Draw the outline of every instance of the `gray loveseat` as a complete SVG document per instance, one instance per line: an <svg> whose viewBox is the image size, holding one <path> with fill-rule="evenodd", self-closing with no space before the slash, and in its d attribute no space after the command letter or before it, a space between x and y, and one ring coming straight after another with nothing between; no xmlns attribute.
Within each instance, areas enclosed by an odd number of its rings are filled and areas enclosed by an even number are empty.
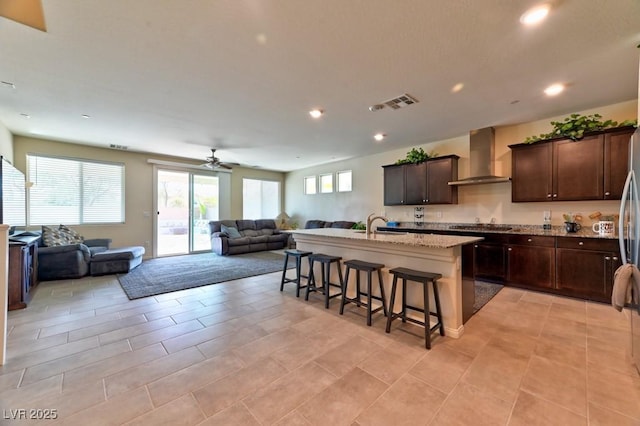
<svg viewBox="0 0 640 426"><path fill-rule="evenodd" d="M211 243L211 247L213 252L219 255L229 255L268 250L274 250L286 248L289 237L289 233L282 233L277 228L274 220L270 219L261 219L259 220L233 220L211 221L209 223Z"/></svg>

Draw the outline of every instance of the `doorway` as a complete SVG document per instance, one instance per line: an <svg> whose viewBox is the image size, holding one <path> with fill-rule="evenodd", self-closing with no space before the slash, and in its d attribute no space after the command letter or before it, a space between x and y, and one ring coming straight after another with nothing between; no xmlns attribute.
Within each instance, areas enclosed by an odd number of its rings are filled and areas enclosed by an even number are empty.
<svg viewBox="0 0 640 426"><path fill-rule="evenodd" d="M157 218L155 228L155 256L164 256L186 254L211 250L208 222L219 218L219 177L197 172L156 168L156 202Z"/></svg>

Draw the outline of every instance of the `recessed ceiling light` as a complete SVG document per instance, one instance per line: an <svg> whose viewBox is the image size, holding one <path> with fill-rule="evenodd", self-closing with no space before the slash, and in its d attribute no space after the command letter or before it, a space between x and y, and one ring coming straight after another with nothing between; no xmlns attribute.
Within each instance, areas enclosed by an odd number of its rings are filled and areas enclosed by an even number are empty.
<svg viewBox="0 0 640 426"><path fill-rule="evenodd" d="M530 9L520 16L520 21L521 23L528 26L535 25L543 21L547 17L550 10L550 4L541 4Z"/></svg>
<svg viewBox="0 0 640 426"><path fill-rule="evenodd" d="M464 87L464 84L462 83L457 83L452 87L451 92L454 93L460 92Z"/></svg>
<svg viewBox="0 0 640 426"><path fill-rule="evenodd" d="M548 96L555 96L559 94L564 91L565 87L563 84L558 83L548 86L544 91L544 93Z"/></svg>
<svg viewBox="0 0 640 426"><path fill-rule="evenodd" d="M20 115L25 118L28 119L32 118L31 117L29 114L25 113L21 113Z"/></svg>
<svg viewBox="0 0 640 426"><path fill-rule="evenodd" d="M382 141L386 136L386 135L382 133L378 133L374 135L374 139L377 141Z"/></svg>
<svg viewBox="0 0 640 426"><path fill-rule="evenodd" d="M87 119L91 118L91 116L86 114L82 114L81 117L85 119Z"/></svg>
<svg viewBox="0 0 640 426"><path fill-rule="evenodd" d="M318 118L322 116L324 112L320 109L314 109L310 111L309 110L309 114L314 118Z"/></svg>

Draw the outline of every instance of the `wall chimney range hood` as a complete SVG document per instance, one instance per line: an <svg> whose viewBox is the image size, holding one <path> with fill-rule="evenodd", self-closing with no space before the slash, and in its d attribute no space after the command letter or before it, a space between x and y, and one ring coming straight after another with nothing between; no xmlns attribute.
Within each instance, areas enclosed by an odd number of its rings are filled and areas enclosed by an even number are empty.
<svg viewBox="0 0 640 426"><path fill-rule="evenodd" d="M448 185L471 185L508 182L512 179L510 177L495 176L495 133L493 127L489 127L470 131L470 177L456 181L448 182Z"/></svg>

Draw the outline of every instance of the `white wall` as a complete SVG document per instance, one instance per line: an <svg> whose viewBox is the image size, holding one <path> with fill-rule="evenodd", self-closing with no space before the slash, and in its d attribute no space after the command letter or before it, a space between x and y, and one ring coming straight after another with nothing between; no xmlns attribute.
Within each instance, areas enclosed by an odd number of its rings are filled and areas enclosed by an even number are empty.
<svg viewBox="0 0 640 426"><path fill-rule="evenodd" d="M370 212L385 213L387 218L402 221L413 221L413 206L383 206L383 172L382 165L391 164L404 157L411 146L375 155L337 162L288 173L285 182L285 210L301 227L308 219L363 221ZM559 225L563 222L561 214L567 212L582 213L586 220L589 213L599 211L605 214L617 212L618 201L559 202L539 203L511 203L511 182L458 187L459 201L457 205L443 205L425 206L425 222L473 222L477 216L483 222L487 222L493 217L499 223L522 224L542 224L543 210L552 210L552 224ZM552 131L551 121L561 121L568 115L546 118L538 121L510 126L496 127L496 174L511 176L511 154L508 145L522 142L526 137ZM303 177L335 172L342 170L353 170L353 191L349 193L339 193L303 195ZM421 145L427 152L434 151L441 155L455 154L461 157L459 161L459 178L469 177L469 138L467 134L455 138ZM605 119L620 121L637 118L638 101L635 100L578 112L584 115L598 113ZM443 215L437 218L438 211Z"/></svg>
<svg viewBox="0 0 640 426"><path fill-rule="evenodd" d="M13 164L13 136L6 126L0 122L0 155L7 159Z"/></svg>

